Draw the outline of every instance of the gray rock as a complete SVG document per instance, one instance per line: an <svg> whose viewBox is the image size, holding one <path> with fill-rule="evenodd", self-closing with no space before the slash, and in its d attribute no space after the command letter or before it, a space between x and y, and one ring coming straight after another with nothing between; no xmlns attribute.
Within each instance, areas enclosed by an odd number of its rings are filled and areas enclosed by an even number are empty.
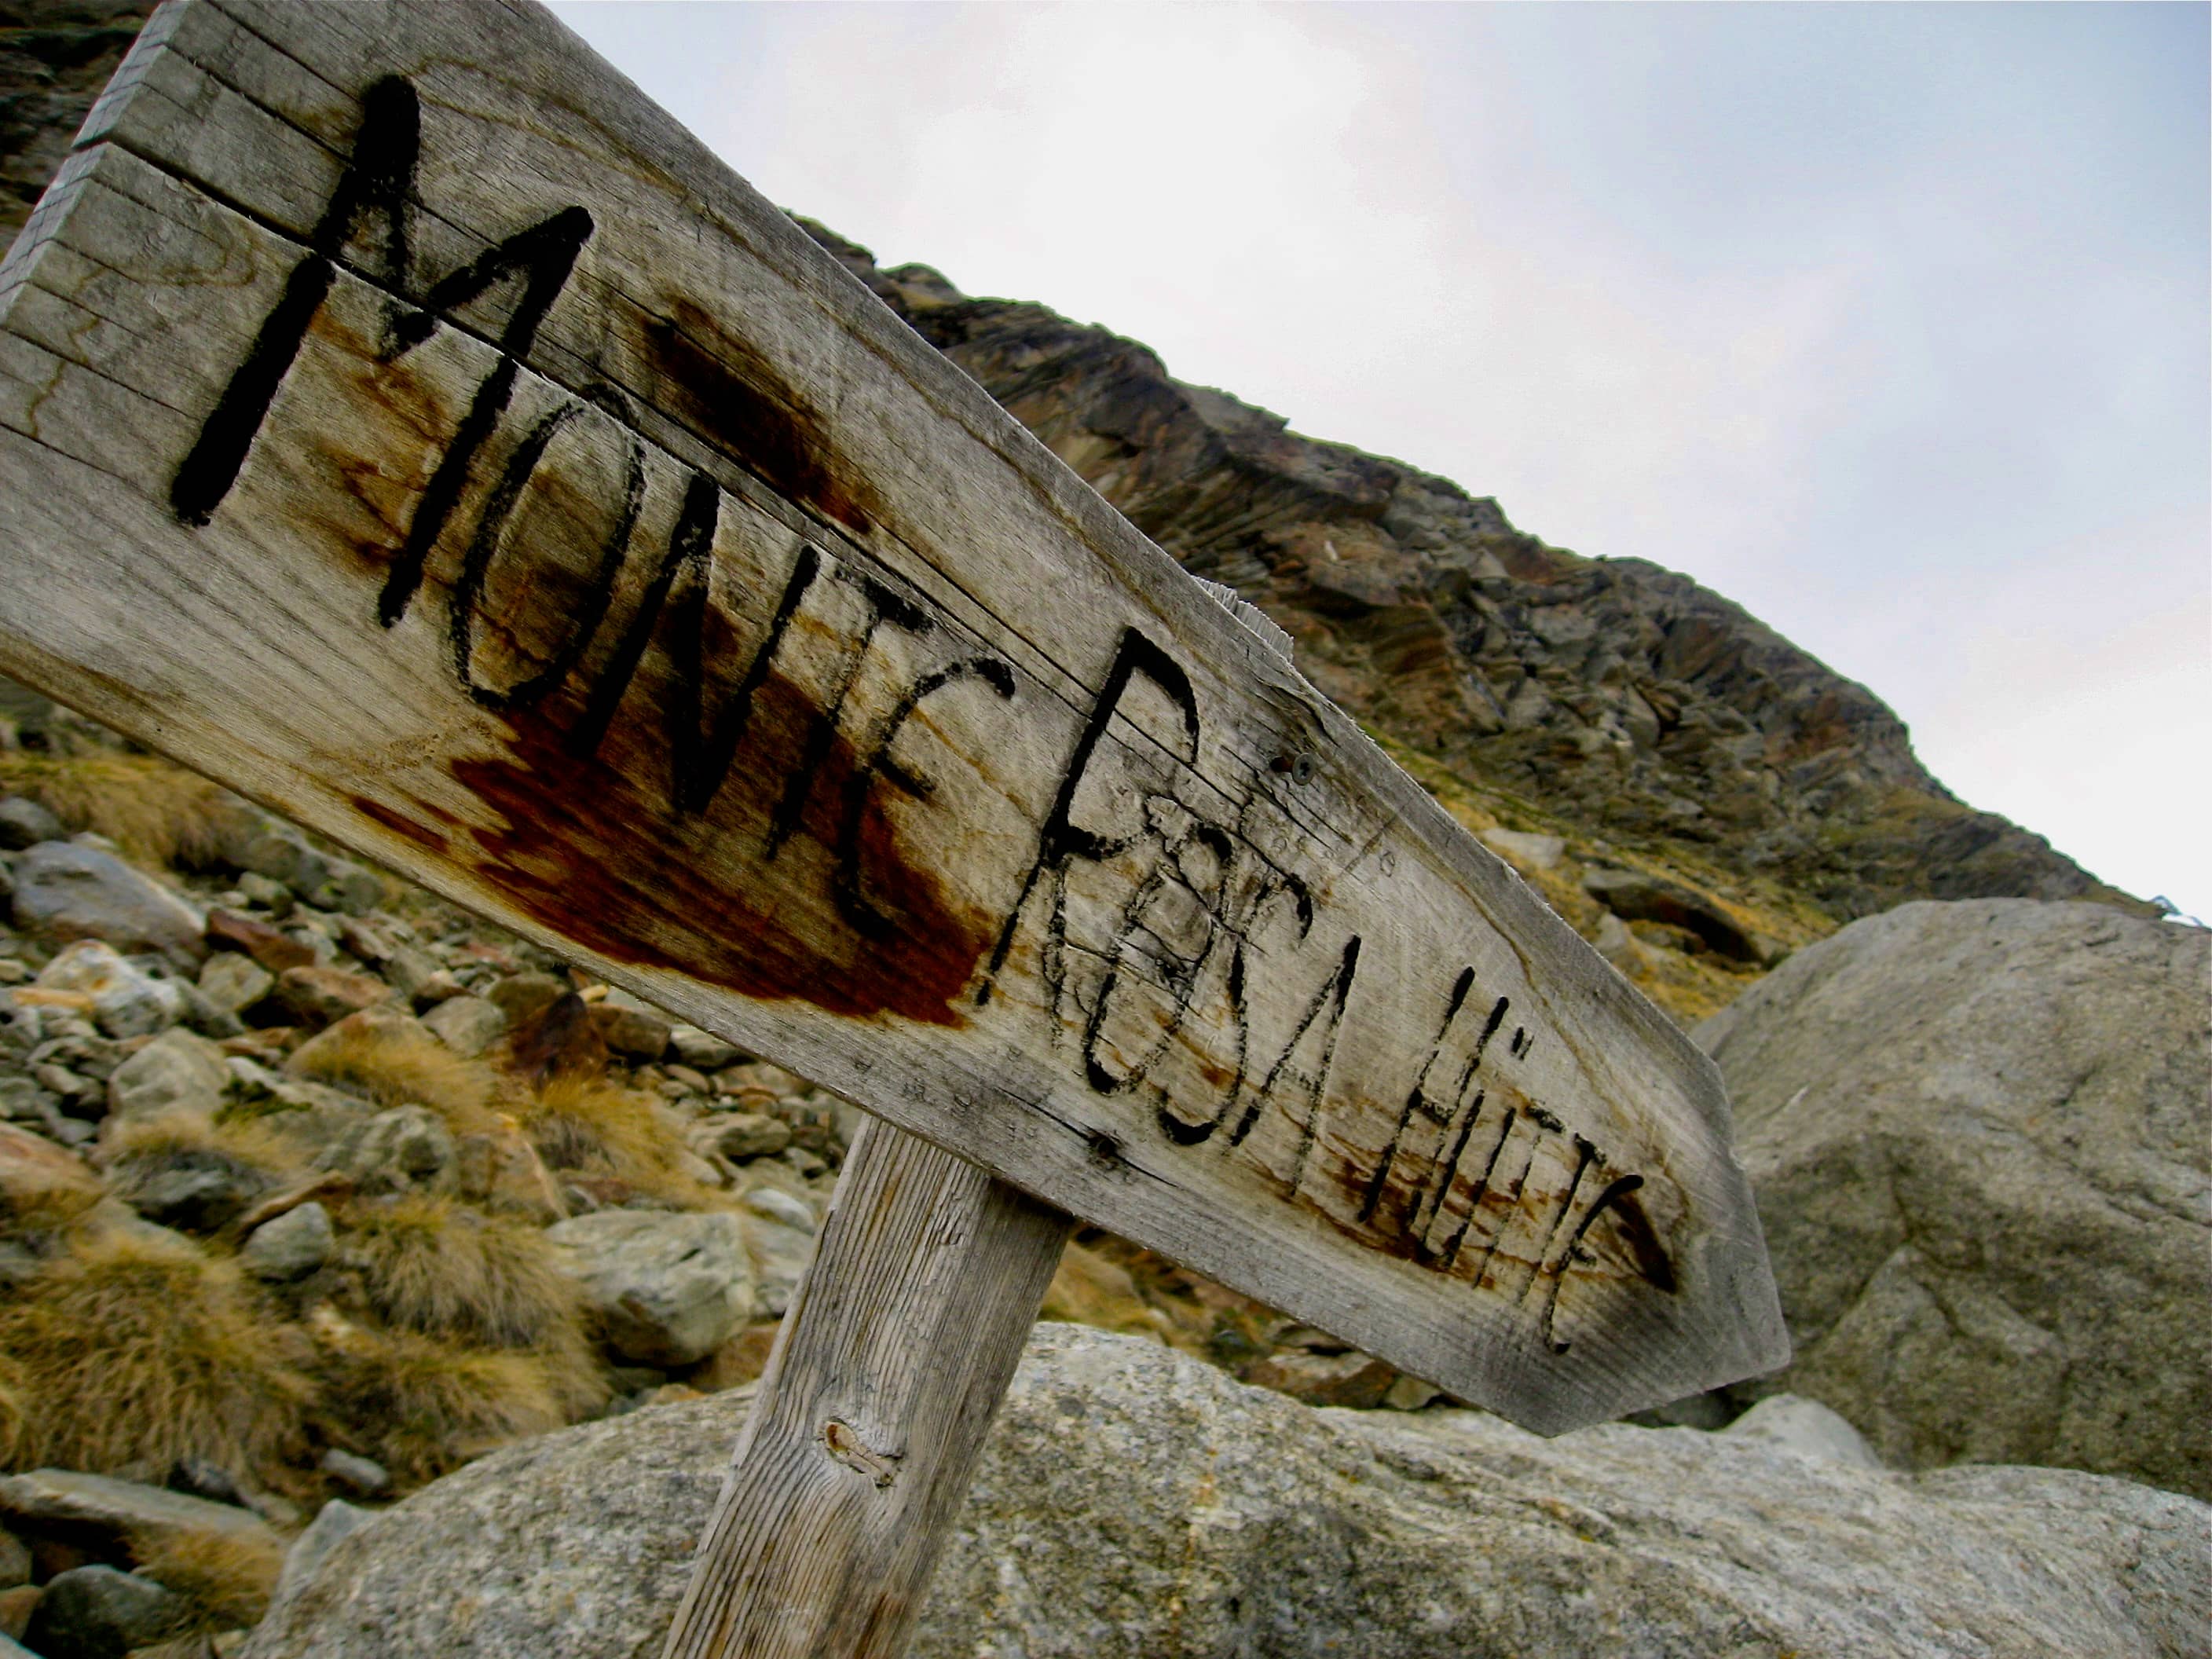
<svg viewBox="0 0 2212 1659"><path fill-rule="evenodd" d="M708 1126L711 1152L736 1162L779 1153L792 1143L793 1133L790 1125L780 1119L764 1115L740 1111L720 1115Z"/></svg>
<svg viewBox="0 0 2212 1659"><path fill-rule="evenodd" d="M811 1237L817 1229L816 1210L804 1199L774 1185L762 1184L749 1188L740 1198L741 1207L750 1215L785 1227Z"/></svg>
<svg viewBox="0 0 2212 1659"><path fill-rule="evenodd" d="M362 1496L374 1497L389 1489L391 1475L382 1463L334 1448L325 1450L318 1465L325 1473Z"/></svg>
<svg viewBox="0 0 2212 1659"><path fill-rule="evenodd" d="M1512 830L1496 827L1480 831L1479 838L1492 848L1516 861L1538 869L1552 869L1559 864L1565 853L1565 841L1559 836Z"/></svg>
<svg viewBox="0 0 2212 1659"><path fill-rule="evenodd" d="M0 1659L40 1659L40 1656L3 1634L0 1634Z"/></svg>
<svg viewBox="0 0 2212 1659"><path fill-rule="evenodd" d="M0 1476L0 1516L28 1530L64 1533L108 1548L189 1537L205 1537L246 1544L269 1543L275 1536L260 1518L245 1508L108 1476L59 1469L39 1469L19 1474Z"/></svg>
<svg viewBox="0 0 2212 1659"><path fill-rule="evenodd" d="M239 1252L240 1264L256 1277L273 1282L288 1282L303 1278L320 1268L329 1258L334 1244L333 1227L328 1212L319 1202L310 1200L259 1225L246 1237Z"/></svg>
<svg viewBox="0 0 2212 1659"><path fill-rule="evenodd" d="M453 994L445 988L452 977L431 954L416 945L401 945L394 950L383 969L385 978L403 1000L417 1004L434 986L446 994Z"/></svg>
<svg viewBox="0 0 2212 1659"><path fill-rule="evenodd" d="M1695 1033L1720 1064L1735 1107L1739 1153L1752 1179L1798 1358L1789 1373L1766 1384L1821 1400L1857 1425L1887 1462L1915 1468L1961 1462L2068 1464L2212 1498L2212 1320L2205 1316L2206 1262L2212 1258L2212 1112L2206 989L2212 935L2087 904L1979 900L1902 906L1803 950Z"/></svg>
<svg viewBox="0 0 2212 1659"><path fill-rule="evenodd" d="M672 1026L671 1019L664 1013L620 991L612 991L594 1008L593 1021L610 1051L629 1059L647 1062L658 1060L667 1050Z"/></svg>
<svg viewBox="0 0 2212 1659"><path fill-rule="evenodd" d="M755 1185L740 1198L742 1224L763 1312L781 1317L811 1259L817 1224L814 1211L805 1200L775 1186Z"/></svg>
<svg viewBox="0 0 2212 1659"><path fill-rule="evenodd" d="M59 817L42 805L28 798L17 796L0 800L0 849L23 850L40 842L64 839L68 832Z"/></svg>
<svg viewBox="0 0 2212 1659"><path fill-rule="evenodd" d="M464 994L442 1000L422 1017L422 1024L457 1054L471 1058L483 1054L507 1030L507 1018L497 1006L484 999Z"/></svg>
<svg viewBox="0 0 2212 1659"><path fill-rule="evenodd" d="M184 1003L183 1024L198 1034L217 1042L243 1035L246 1028L235 1012L217 1007L191 981L180 980L174 981Z"/></svg>
<svg viewBox="0 0 2212 1659"><path fill-rule="evenodd" d="M426 1107L409 1104L360 1118L344 1125L336 1138L316 1156L315 1167L352 1176L356 1192L367 1196L398 1192L444 1192L456 1185L457 1144L447 1122Z"/></svg>
<svg viewBox="0 0 2212 1659"><path fill-rule="evenodd" d="M1753 1439L1803 1455L1830 1459L1876 1470L1884 1467L1866 1440L1844 1418L1818 1401L1790 1394L1768 1395L1720 1431L1732 1436Z"/></svg>
<svg viewBox="0 0 2212 1659"><path fill-rule="evenodd" d="M356 1096L327 1085L287 1078L241 1056L229 1056L227 1064L232 1094L241 1102L256 1106L280 1128L297 1131L307 1143L318 1146L358 1126L369 1113L367 1103Z"/></svg>
<svg viewBox="0 0 2212 1659"><path fill-rule="evenodd" d="M1612 913L1626 921L1649 921L1681 928L1714 951L1738 961L1765 963L1779 952L1774 942L1752 932L1728 915L1717 902L1680 884L1638 871L1599 867L1584 874L1581 885Z"/></svg>
<svg viewBox="0 0 2212 1659"><path fill-rule="evenodd" d="M2212 1610L2212 1509L2178 1496L2075 1472L1971 1468L1911 1477L1804 1458L1741 1437L1607 1425L1547 1442L1477 1413L1365 1413L1311 1410L1144 1340L1053 1324L1034 1332L921 1620L912 1659L1235 1659L1333 1654L1383 1659L1522 1653L1553 1659L1778 1659L1786 1653L1939 1659L2200 1655ZM362 1659L403 1652L470 1659L654 1659L689 1576L692 1547L750 1402L738 1391L587 1425L501 1450L428 1487L331 1552L313 1583L263 1623L248 1659Z"/></svg>
<svg viewBox="0 0 2212 1659"><path fill-rule="evenodd" d="M1643 957L1643 946L1620 917L1608 910L1602 913L1599 920L1597 933L1589 942L1607 961L1625 972Z"/></svg>
<svg viewBox="0 0 2212 1659"><path fill-rule="evenodd" d="M520 1026L569 993L567 982L551 975L532 972L513 975L497 981L488 991L489 999L498 1007L512 1025Z"/></svg>
<svg viewBox="0 0 2212 1659"><path fill-rule="evenodd" d="M331 862L310 847L295 832L272 825L247 842L240 854L243 869L284 886L295 894L311 892L331 878Z"/></svg>
<svg viewBox="0 0 2212 1659"><path fill-rule="evenodd" d="M118 1038L150 1034L178 1023L186 1010L181 985L147 971L101 940L79 940L63 950L38 976L37 984L45 988L77 993L91 998L94 1017L101 1029Z"/></svg>
<svg viewBox="0 0 2212 1659"><path fill-rule="evenodd" d="M30 1582L33 1572L33 1559L28 1547L11 1533L0 1529L0 1589L13 1589Z"/></svg>
<svg viewBox="0 0 2212 1659"><path fill-rule="evenodd" d="M14 913L17 927L59 944L86 939L102 940L125 953L149 952L161 955L184 968L195 969L206 953L198 916L173 895L111 854L75 842L46 842L24 851L15 862Z"/></svg>
<svg viewBox="0 0 2212 1659"><path fill-rule="evenodd" d="M672 1027L669 1043L677 1060L702 1073L711 1073L738 1061L743 1052L735 1045L694 1026L679 1023Z"/></svg>
<svg viewBox="0 0 2212 1659"><path fill-rule="evenodd" d="M46 1040L45 1018L41 1010L34 1005L20 1003L11 989L0 989L0 1061L20 1066Z"/></svg>
<svg viewBox="0 0 2212 1659"><path fill-rule="evenodd" d="M295 892L283 882L249 870L241 874L237 884L238 890L247 901L269 911L273 921L281 921L293 913L296 902Z"/></svg>
<svg viewBox="0 0 2212 1659"><path fill-rule="evenodd" d="M56 1122L62 1120L58 1100L30 1077L0 1075L0 1119L34 1125L50 1133Z"/></svg>
<svg viewBox="0 0 2212 1659"><path fill-rule="evenodd" d="M313 1520L288 1549L268 1617L273 1617L312 1582L336 1546L377 1518L377 1513L361 1509L335 1498L324 1504Z"/></svg>
<svg viewBox="0 0 2212 1659"><path fill-rule="evenodd" d="M548 1229L545 1237L561 1246L565 1261L581 1284L612 1352L635 1363L665 1368L693 1363L708 1354L752 1317L757 1304L744 1235L737 1218L725 1213L685 1214L613 1209L561 1222Z"/></svg>
<svg viewBox="0 0 2212 1659"><path fill-rule="evenodd" d="M198 1234L212 1233L226 1226L275 1184L265 1172L214 1149L166 1146L135 1151L112 1159L108 1167L110 1189L146 1218L164 1226Z"/></svg>
<svg viewBox="0 0 2212 1659"><path fill-rule="evenodd" d="M198 980L198 990L216 1008L234 1014L251 1007L270 994L276 984L276 977L248 957L238 952L222 951L211 956L202 969Z"/></svg>
<svg viewBox="0 0 2212 1659"><path fill-rule="evenodd" d="M328 878L306 890L310 902L323 909L336 911L350 917L367 916L382 903L385 895L383 879L374 872L358 866L331 861Z"/></svg>
<svg viewBox="0 0 2212 1659"><path fill-rule="evenodd" d="M174 1113L209 1118L219 1109L232 1073L224 1056L212 1043L187 1031L172 1029L123 1061L107 1079L108 1110L115 1121L126 1121Z"/></svg>
<svg viewBox="0 0 2212 1659"><path fill-rule="evenodd" d="M131 1650L161 1641L179 1627L187 1610L183 1600L156 1582L103 1565L91 1565L61 1572L49 1581L32 1614L24 1638L42 1659L123 1659Z"/></svg>

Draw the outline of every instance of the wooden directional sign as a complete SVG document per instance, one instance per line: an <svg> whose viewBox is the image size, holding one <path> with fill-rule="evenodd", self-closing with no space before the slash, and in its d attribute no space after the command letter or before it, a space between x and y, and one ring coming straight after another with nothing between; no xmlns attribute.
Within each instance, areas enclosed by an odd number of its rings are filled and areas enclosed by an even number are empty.
<svg viewBox="0 0 2212 1659"><path fill-rule="evenodd" d="M1777 1365L1786 1353L1775 1295L1715 1069L1293 669L661 111L532 6L411 0L333 6L190 0L157 12L0 274L0 667L1058 1206L1112 1229L1537 1429L1552 1431Z"/></svg>

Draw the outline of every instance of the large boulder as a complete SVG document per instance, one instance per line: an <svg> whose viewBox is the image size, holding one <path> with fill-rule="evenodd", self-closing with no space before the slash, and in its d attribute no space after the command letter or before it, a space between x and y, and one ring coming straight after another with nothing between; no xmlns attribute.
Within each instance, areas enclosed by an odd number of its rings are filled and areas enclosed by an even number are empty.
<svg viewBox="0 0 2212 1659"><path fill-rule="evenodd" d="M1784 1653L1925 1656L2197 1655L2212 1618L2212 1509L2174 1494L2070 1471L1975 1468L1907 1476L1807 1455L1760 1437L1607 1425L1547 1442L1482 1413L1316 1412L1143 1340L1054 1324L1038 1327L993 1434L911 1651L915 1659L1126 1659L1342 1654L1376 1659L1539 1653L1558 1659L1779 1659ZM290 1587L248 1645L248 1659L363 1659L403 1652L460 1659L655 1659L748 1405L734 1394L637 1413L508 1447L428 1487L335 1545L316 1576Z"/></svg>
<svg viewBox="0 0 2212 1659"><path fill-rule="evenodd" d="M59 944L87 939L104 941L126 954L149 952L161 955L181 967L194 970L206 954L200 917L167 890L106 850L74 842L46 842L28 848L14 863L14 913L17 927Z"/></svg>
<svg viewBox="0 0 2212 1659"><path fill-rule="evenodd" d="M2208 1106L2208 978L2212 933L2085 904L2002 899L1913 903L1853 925L1799 954L1695 1032L1724 1073L1797 1356L1790 1371L1764 1385L1817 1397L1851 1420L1889 1461L1922 1467L1960 1462L2056 1464L2119 1474L2212 1498L2212 1106Z"/></svg>

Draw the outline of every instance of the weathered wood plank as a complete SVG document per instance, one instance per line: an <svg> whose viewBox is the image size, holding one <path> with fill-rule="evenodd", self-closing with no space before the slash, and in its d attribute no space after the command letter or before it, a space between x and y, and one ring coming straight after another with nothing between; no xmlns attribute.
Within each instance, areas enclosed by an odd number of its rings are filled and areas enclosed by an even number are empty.
<svg viewBox="0 0 2212 1659"><path fill-rule="evenodd" d="M845 1164L813 1261L786 1316L730 1473L700 1544L690 1589L667 1640L667 1659L889 1659L902 1651L987 1432L1060 1257L1072 1220L957 1158L880 1123L864 1129Z"/></svg>
<svg viewBox="0 0 2212 1659"><path fill-rule="evenodd" d="M192 0L161 9L0 274L0 666L1086 1219L1102 1223L1531 1425L1553 1431L1779 1364L1782 1324L1716 1073L1684 1039L1303 679L777 212L533 5L388 0L334 8Z"/></svg>

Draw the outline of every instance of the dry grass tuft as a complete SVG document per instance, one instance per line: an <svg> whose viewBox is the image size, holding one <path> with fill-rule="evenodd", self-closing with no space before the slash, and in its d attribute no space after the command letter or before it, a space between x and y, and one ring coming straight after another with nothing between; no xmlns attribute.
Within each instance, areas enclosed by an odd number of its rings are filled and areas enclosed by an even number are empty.
<svg viewBox="0 0 2212 1659"><path fill-rule="evenodd" d="M180 1112L109 1124L101 1156L109 1169L131 1161L153 1161L177 1154L211 1154L234 1164L258 1172L277 1183L303 1179L310 1167L298 1147L267 1126L266 1120L247 1117L219 1117L212 1121Z"/></svg>
<svg viewBox="0 0 2212 1659"><path fill-rule="evenodd" d="M492 1131L498 1124L490 1105L497 1079L489 1066L457 1055L425 1030L407 1025L340 1024L320 1036L293 1057L292 1069L308 1079L357 1091L386 1109L420 1103L442 1116L456 1135Z"/></svg>
<svg viewBox="0 0 2212 1659"><path fill-rule="evenodd" d="M404 1483L424 1482L505 1443L562 1426L586 1409L574 1377L557 1375L555 1363L520 1350L483 1351L417 1333L349 1328L332 1348L328 1365L331 1437L375 1456Z"/></svg>
<svg viewBox="0 0 2212 1659"><path fill-rule="evenodd" d="M392 1326L492 1348L536 1348L563 1344L568 1333L581 1330L581 1304L575 1282L561 1269L555 1248L535 1226L484 1215L442 1198L408 1197L389 1203L350 1206L345 1218L355 1253L363 1264L365 1294L378 1313Z"/></svg>
<svg viewBox="0 0 2212 1659"><path fill-rule="evenodd" d="M89 1177L85 1182L63 1182L18 1192L0 1201L0 1239L37 1242L62 1234L82 1219L102 1199L105 1189Z"/></svg>
<svg viewBox="0 0 2212 1659"><path fill-rule="evenodd" d="M23 1395L23 1380L20 1365L5 1352L0 1351L0 1468L17 1468L16 1453L24 1438L28 1419Z"/></svg>
<svg viewBox="0 0 2212 1659"><path fill-rule="evenodd" d="M191 1601L186 1632L215 1632L252 1626L264 1616L283 1567L284 1547L274 1536L253 1537L179 1531L154 1536L133 1549L133 1568Z"/></svg>
<svg viewBox="0 0 2212 1659"><path fill-rule="evenodd" d="M18 751L0 754L0 794L26 794L48 807L73 831L91 830L108 837L140 860L198 868L213 865L241 823L242 808L222 787L157 757L110 752L68 757Z"/></svg>
<svg viewBox="0 0 2212 1659"><path fill-rule="evenodd" d="M14 1468L52 1466L159 1480L180 1456L194 1455L257 1477L296 1441L311 1385L291 1364L284 1334L248 1291L234 1265L211 1260L190 1244L115 1228L86 1239L40 1268L0 1309L0 1347L17 1367L23 1411L7 1461Z"/></svg>
<svg viewBox="0 0 2212 1659"><path fill-rule="evenodd" d="M664 1120L653 1097L599 1079L556 1077L514 1112L549 1170L614 1176L637 1191L690 1208L711 1207L726 1200L725 1194L683 1172L688 1150L678 1131Z"/></svg>

